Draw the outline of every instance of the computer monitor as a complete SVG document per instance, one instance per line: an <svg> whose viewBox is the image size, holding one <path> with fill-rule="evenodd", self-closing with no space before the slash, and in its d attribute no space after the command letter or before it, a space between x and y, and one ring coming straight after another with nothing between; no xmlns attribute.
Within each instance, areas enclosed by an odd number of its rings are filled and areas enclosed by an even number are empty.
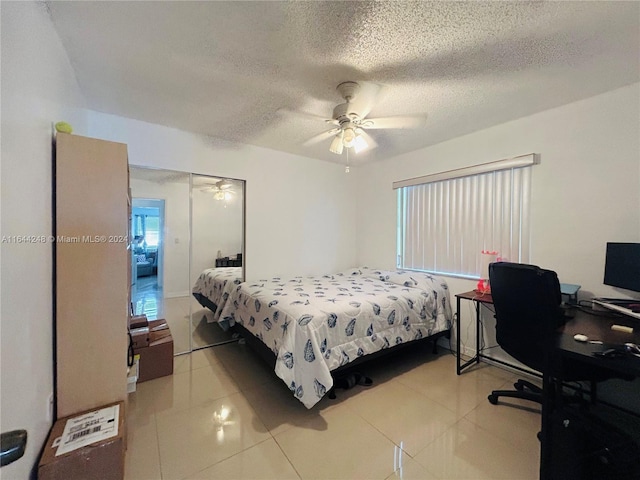
<svg viewBox="0 0 640 480"><path fill-rule="evenodd" d="M609 242L606 246L606 253L604 279L604 284L629 290L640 292L640 243L625 243Z"/></svg>

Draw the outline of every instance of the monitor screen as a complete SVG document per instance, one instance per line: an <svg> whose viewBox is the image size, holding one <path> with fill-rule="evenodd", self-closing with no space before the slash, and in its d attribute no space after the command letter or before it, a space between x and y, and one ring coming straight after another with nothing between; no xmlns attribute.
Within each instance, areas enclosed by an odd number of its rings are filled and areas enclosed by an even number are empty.
<svg viewBox="0 0 640 480"><path fill-rule="evenodd" d="M606 253L604 279L604 284L629 290L640 292L640 243L617 243L609 242L606 247Z"/></svg>

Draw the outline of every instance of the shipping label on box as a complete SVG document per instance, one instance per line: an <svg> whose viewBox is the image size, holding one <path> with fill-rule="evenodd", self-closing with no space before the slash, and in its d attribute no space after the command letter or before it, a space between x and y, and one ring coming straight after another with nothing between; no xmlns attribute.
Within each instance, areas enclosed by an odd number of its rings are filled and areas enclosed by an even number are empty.
<svg viewBox="0 0 640 480"><path fill-rule="evenodd" d="M58 447L55 456L59 456L95 442L105 440L118 435L119 405L114 405L67 420L62 435L59 440Z"/></svg>

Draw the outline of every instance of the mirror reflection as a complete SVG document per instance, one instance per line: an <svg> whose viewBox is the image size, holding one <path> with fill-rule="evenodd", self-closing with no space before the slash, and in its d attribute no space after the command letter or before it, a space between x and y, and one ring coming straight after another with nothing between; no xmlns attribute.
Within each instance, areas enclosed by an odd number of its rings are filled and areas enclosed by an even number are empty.
<svg viewBox="0 0 640 480"><path fill-rule="evenodd" d="M135 314L146 314L149 320L166 319L173 336L175 354L185 353L200 348L233 341L232 337L213 321L216 310L214 305L196 301L193 295L199 277L209 270L208 275L228 274L243 280L244 216L244 181L173 171L130 166L130 181L132 201L131 222L132 245L131 300Z"/></svg>
<svg viewBox="0 0 640 480"><path fill-rule="evenodd" d="M192 192L191 196L192 230L191 281L193 295L191 309L192 348L195 349L231 340L230 334L222 330L217 322L222 308L222 303L230 293L230 289L244 278L243 268L244 181L200 175L192 175Z"/></svg>

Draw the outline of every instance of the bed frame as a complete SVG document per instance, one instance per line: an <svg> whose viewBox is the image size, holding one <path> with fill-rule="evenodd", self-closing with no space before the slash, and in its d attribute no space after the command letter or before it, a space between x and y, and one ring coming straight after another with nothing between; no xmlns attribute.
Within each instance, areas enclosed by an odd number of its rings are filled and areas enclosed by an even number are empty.
<svg viewBox="0 0 640 480"><path fill-rule="evenodd" d="M218 306L206 297L203 295L199 293L191 293L194 297L200 304L202 306L209 309L210 310L214 313L216 313Z"/></svg>
<svg viewBox="0 0 640 480"><path fill-rule="evenodd" d="M351 362L331 371L331 374L334 380L338 377L347 373L357 366L376 359L392 354L397 354L403 351L407 347L416 345L420 343L433 342L432 353L437 355L437 341L441 338L451 338L451 330L449 329L418 340L407 342L360 357ZM277 358L274 352L242 325L237 323L230 329L242 336L250 347L274 370L276 365Z"/></svg>

